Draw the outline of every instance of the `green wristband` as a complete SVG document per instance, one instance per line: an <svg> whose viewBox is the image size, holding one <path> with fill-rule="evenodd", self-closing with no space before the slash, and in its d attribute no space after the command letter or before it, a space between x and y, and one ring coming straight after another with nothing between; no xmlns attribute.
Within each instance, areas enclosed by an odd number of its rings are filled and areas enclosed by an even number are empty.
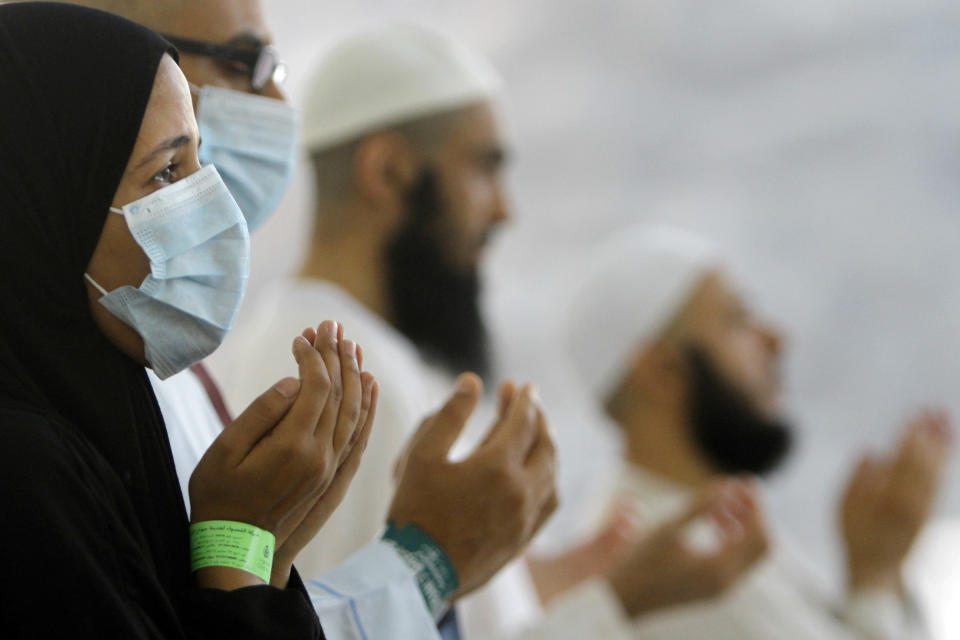
<svg viewBox="0 0 960 640"><path fill-rule="evenodd" d="M190 526L191 571L209 567L226 567L244 570L257 576L269 584L271 576L275 543L275 538L272 533L244 523L220 520L195 523Z"/></svg>
<svg viewBox="0 0 960 640"><path fill-rule="evenodd" d="M419 588L428 608L434 616L440 615L446 608L448 599L460 587L455 568L444 550L424 531L412 523L399 527L390 521L382 539L391 544L414 573Z"/></svg>

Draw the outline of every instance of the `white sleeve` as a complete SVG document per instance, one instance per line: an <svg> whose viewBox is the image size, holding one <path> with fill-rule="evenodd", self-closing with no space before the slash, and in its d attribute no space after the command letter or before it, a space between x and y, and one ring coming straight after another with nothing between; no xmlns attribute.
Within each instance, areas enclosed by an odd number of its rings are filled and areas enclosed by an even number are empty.
<svg viewBox="0 0 960 640"><path fill-rule="evenodd" d="M852 593L840 611L841 618L850 626L851 630L871 640L927 640L931 637L919 607L910 595L902 596L892 591L865 591Z"/></svg>
<svg viewBox="0 0 960 640"><path fill-rule="evenodd" d="M375 542L355 553L343 564L317 578L304 581L313 605L319 617L326 637L339 640L439 640L436 623L426 606L412 572L390 545L383 542Z"/></svg>
<svg viewBox="0 0 960 640"><path fill-rule="evenodd" d="M594 579L559 597L550 607L540 621L517 636L512 640L580 640L584 638L601 638L605 640L631 640L634 636L633 625L624 612L617 598L605 580L601 579Z"/></svg>

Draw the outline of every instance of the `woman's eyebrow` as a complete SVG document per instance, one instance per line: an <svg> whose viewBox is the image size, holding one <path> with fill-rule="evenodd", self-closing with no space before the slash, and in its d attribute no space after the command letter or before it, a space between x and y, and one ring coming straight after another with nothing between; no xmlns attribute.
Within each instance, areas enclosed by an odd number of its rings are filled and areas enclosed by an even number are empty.
<svg viewBox="0 0 960 640"><path fill-rule="evenodd" d="M185 146L189 144L192 138L188 135L181 135L169 139L163 142L159 145L146 157L139 163L136 168L140 168L145 164L149 162L162 152L173 149Z"/></svg>

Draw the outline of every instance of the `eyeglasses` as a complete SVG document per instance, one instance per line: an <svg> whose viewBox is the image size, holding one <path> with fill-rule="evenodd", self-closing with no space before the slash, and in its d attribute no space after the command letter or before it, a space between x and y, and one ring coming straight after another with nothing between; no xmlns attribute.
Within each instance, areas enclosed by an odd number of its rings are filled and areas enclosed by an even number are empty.
<svg viewBox="0 0 960 640"><path fill-rule="evenodd" d="M253 89L258 92L263 90L271 81L278 85L283 83L287 75L286 63L280 59L278 50L270 45L262 45L255 48L248 48L212 43L164 34L163 37L182 52L210 57L242 64L249 69L249 80Z"/></svg>

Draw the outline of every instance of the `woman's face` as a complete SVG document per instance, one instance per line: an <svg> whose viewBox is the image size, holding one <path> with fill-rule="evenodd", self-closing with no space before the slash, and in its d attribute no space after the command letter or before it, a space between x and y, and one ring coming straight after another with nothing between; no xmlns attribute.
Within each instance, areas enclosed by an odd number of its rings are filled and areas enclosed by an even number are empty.
<svg viewBox="0 0 960 640"><path fill-rule="evenodd" d="M135 145L111 205L118 209L194 173L200 166L197 154L199 137L187 81L177 65L169 55L165 55L160 63ZM125 285L139 286L150 272L149 260L130 232L123 215L108 212L102 233L87 268L87 273L108 292ZM135 331L98 303L101 293L85 279L92 313L96 323L110 341L131 358L145 364L143 341Z"/></svg>

